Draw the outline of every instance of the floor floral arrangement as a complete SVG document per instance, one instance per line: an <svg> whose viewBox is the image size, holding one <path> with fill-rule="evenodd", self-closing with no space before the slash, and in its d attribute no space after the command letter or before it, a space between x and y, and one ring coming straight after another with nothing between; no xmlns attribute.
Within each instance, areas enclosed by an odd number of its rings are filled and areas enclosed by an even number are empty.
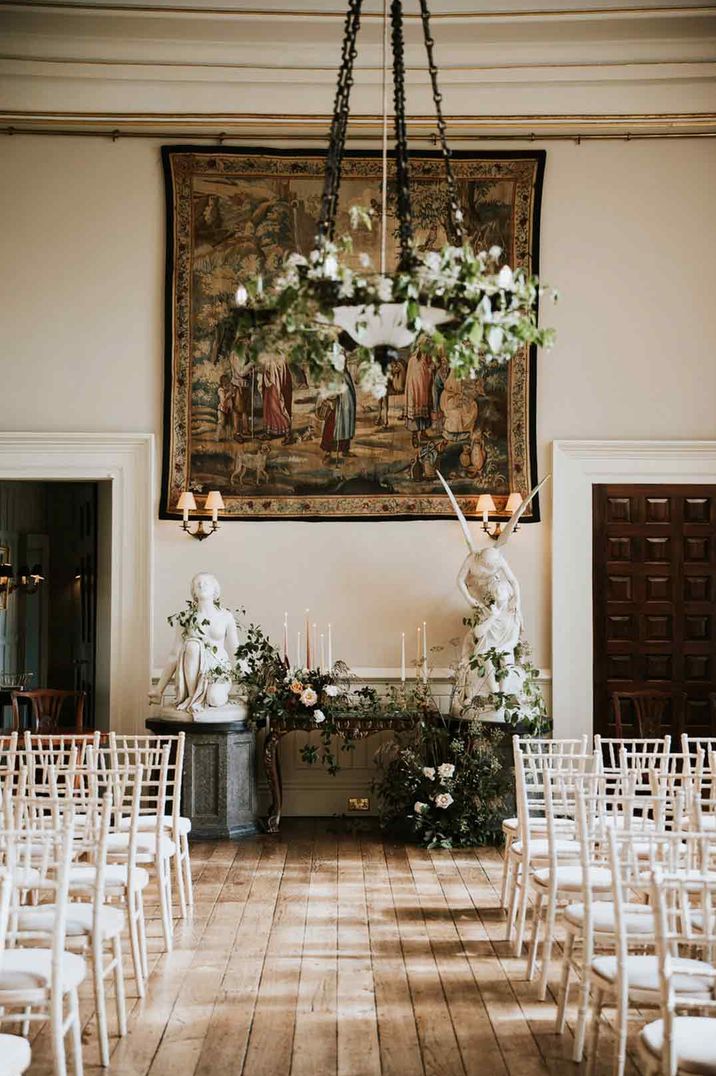
<svg viewBox="0 0 716 1076"><path fill-rule="evenodd" d="M399 837L416 839L429 848L445 848L495 843L500 840L501 822L505 815L506 799L511 787L511 775L500 755L499 740L504 737L503 730L476 722L456 721L432 712L421 718L412 730L383 745L375 756L380 772L373 785L380 801L380 821L383 828Z"/></svg>

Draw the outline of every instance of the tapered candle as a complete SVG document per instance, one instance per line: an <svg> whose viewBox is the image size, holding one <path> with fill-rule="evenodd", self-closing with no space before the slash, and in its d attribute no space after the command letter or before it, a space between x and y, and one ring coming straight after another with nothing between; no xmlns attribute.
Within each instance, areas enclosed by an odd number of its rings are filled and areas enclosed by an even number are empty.
<svg viewBox="0 0 716 1076"><path fill-rule="evenodd" d="M423 679L427 684L428 678L428 662L427 639L427 629L426 622L423 622Z"/></svg>
<svg viewBox="0 0 716 1076"><path fill-rule="evenodd" d="M320 635L320 649L321 665L321 669L325 671L326 667L325 660L325 638L323 632Z"/></svg>
<svg viewBox="0 0 716 1076"><path fill-rule="evenodd" d="M298 670L301 666L301 634L300 629L297 633L296 660L296 667Z"/></svg>
<svg viewBox="0 0 716 1076"><path fill-rule="evenodd" d="M416 662L416 680L419 676L419 673L421 665L421 629L418 625L417 632Z"/></svg>
<svg viewBox="0 0 716 1076"><path fill-rule="evenodd" d="M329 622L328 627L328 667L329 671L333 669L333 659L332 636L332 626Z"/></svg>
<svg viewBox="0 0 716 1076"><path fill-rule="evenodd" d="M310 625L309 616L310 610L307 608L305 612L306 643L306 668L311 669L311 652L310 629Z"/></svg>
<svg viewBox="0 0 716 1076"><path fill-rule="evenodd" d="M401 635L401 682L405 684L406 676L406 665L405 642L405 635L404 631Z"/></svg>
<svg viewBox="0 0 716 1076"><path fill-rule="evenodd" d="M312 626L312 653L314 662L318 663L318 643L317 624L314 622Z"/></svg>
<svg viewBox="0 0 716 1076"><path fill-rule="evenodd" d="M288 613L287 610L284 614L283 646L284 658L287 662L288 658Z"/></svg>

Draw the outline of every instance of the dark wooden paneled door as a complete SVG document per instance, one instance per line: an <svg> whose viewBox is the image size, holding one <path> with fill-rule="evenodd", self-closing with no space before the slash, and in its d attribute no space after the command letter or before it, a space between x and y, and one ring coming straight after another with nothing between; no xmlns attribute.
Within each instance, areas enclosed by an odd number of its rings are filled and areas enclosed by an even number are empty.
<svg viewBox="0 0 716 1076"><path fill-rule="evenodd" d="M610 706L611 691L653 688L657 690L674 689L686 692L684 730L693 735L716 735L710 694L716 692L716 486L668 485L595 485L593 492L594 704L594 731L613 736L615 719ZM679 716L670 709L663 732L678 732ZM626 725L623 735L629 736L633 731Z"/></svg>

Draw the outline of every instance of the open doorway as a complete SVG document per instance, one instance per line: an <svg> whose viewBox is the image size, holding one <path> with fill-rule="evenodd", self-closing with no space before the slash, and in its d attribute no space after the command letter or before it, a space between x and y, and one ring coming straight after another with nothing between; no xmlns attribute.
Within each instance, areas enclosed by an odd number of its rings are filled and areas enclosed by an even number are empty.
<svg viewBox="0 0 716 1076"><path fill-rule="evenodd" d="M30 688L45 687L85 692L84 727L108 729L110 608L111 522L111 490L109 481L0 481L0 557L7 565L0 580L0 659L3 678L3 725L10 724L8 688L14 683Z"/></svg>

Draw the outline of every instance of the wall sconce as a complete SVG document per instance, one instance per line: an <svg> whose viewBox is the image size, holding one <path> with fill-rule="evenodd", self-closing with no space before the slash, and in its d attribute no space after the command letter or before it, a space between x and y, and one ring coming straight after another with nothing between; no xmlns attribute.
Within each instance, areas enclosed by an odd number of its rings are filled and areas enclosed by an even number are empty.
<svg viewBox="0 0 716 1076"><path fill-rule="evenodd" d="M219 529L218 514L224 507L223 499L219 491L214 490L207 494L204 506L205 513L211 512L211 530L204 529L204 519L200 518L196 529L192 531L189 527L189 513L197 511L197 505L193 492L186 491L181 494L177 503L177 508L181 509L183 514L182 529L193 537L201 541Z"/></svg>
<svg viewBox="0 0 716 1076"><path fill-rule="evenodd" d="M495 503L491 495L483 494L478 497L476 508L478 513L482 513L482 526L485 533L491 538L495 540L500 536L502 529L500 522L496 522L492 531L488 522L490 514L497 511ZM510 517L522 503L523 497L519 492L511 492L506 501L505 510ZM519 524L514 528L514 532L519 529Z"/></svg>
<svg viewBox="0 0 716 1076"><path fill-rule="evenodd" d="M34 564L30 570L27 565L22 565L16 576L11 564L3 562L0 566L0 587L4 592L6 597L16 591L26 594L35 594L44 580L41 564Z"/></svg>

